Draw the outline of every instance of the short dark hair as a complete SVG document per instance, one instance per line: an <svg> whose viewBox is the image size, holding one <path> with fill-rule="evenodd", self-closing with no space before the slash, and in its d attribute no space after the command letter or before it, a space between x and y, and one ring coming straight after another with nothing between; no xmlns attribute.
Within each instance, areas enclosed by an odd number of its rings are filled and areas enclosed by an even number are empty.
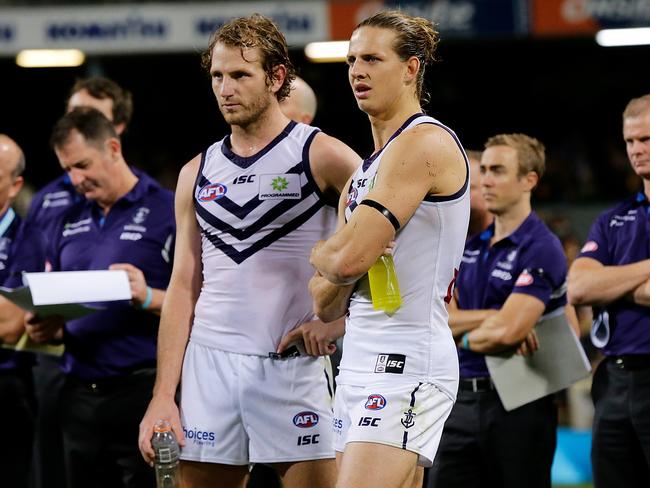
<svg viewBox="0 0 650 488"><path fill-rule="evenodd" d="M212 51L218 42L230 47L239 47L243 56L244 49L258 48L262 55L261 64L266 74L269 86L275 75L276 68L280 65L284 65L286 69L286 76L283 84L276 94L276 98L281 101L289 96L291 84L296 75L294 67L290 59L286 39L276 25L268 18L256 13L248 17L241 17L233 19L222 26L212 34L207 50L202 53L202 65L206 71L210 72L212 60Z"/></svg>
<svg viewBox="0 0 650 488"><path fill-rule="evenodd" d="M120 139L112 122L105 117L100 111L90 107L78 107L67 113L57 121L53 129L50 139L50 144L53 149L61 148L68 143L71 133L75 130L81 134L88 143L100 148L108 138L115 138Z"/></svg>
<svg viewBox="0 0 650 488"><path fill-rule="evenodd" d="M99 76L95 76L82 79L78 79L71 89L69 97L82 90L86 90L92 97L103 100L109 98L113 103L113 107L112 112L114 125L124 124L127 127L133 114L133 109L132 94L111 79Z"/></svg>
<svg viewBox="0 0 650 488"><path fill-rule="evenodd" d="M420 61L420 68L417 76L416 89L416 94L421 104L427 104L430 100L430 95L424 86L425 66L436 60L435 55L436 49L439 42L439 34L432 22L426 18L412 16L397 10L383 10L369 17L358 24L355 30L364 26L388 29L394 31L396 35L393 49L403 62L414 56Z"/></svg>

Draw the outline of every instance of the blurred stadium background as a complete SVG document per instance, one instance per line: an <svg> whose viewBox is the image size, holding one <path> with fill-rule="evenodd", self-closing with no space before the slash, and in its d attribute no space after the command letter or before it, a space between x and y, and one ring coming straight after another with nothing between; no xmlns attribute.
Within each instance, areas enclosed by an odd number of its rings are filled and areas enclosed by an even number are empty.
<svg viewBox="0 0 650 488"><path fill-rule="evenodd" d="M306 44L316 41L346 40L355 24L379 8L396 7L437 21L441 37L438 63L428 70L427 83L432 96L427 111L455 129L466 147L479 149L488 137L499 132L523 132L541 139L547 146L547 172L536 194L536 205L561 237L578 248L597 212L635 190L639 183L628 166L621 134L621 113L628 99L650 92L649 45L603 47L595 41L599 30L650 26L650 0L463 0L373 1L333 0L289 1L212 1L176 2L0 0L0 132L9 134L25 148L28 164L26 180L36 190L60 173L48 143L50 128L63 111L68 91L77 78L93 75L107 75L134 93L135 115L124 141L127 161L148 171L172 189L180 166L226 132L211 91L209 79L200 66L200 55L212 30L230 17L259 12L274 18L287 36L299 74L315 88L320 106L314 124L339 138L367 157L371 150L371 135L364 115L358 111L347 84L345 63L312 63L303 52ZM565 397L554 479L557 483L588 483L590 479L588 458L590 413L587 383ZM16 65L16 55L25 48L77 48L85 53L85 61L77 67L29 69Z"/></svg>

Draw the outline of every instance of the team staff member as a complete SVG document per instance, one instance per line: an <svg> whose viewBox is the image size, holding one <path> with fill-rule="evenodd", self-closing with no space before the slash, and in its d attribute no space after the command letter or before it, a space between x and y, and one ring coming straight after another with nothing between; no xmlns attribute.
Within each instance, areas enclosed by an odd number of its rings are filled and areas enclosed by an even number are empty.
<svg viewBox="0 0 650 488"><path fill-rule="evenodd" d="M605 359L598 367L594 375L592 389L595 411L593 430L592 461L595 487L600 488L633 488L650 486L650 310L650 238L648 230L650 212L650 94L630 100L623 114L623 135L629 160L634 171L643 181L643 189L612 209L605 212L594 223L582 251L571 267L569 278L569 299L573 305L592 305L599 316L591 333L594 344L602 349Z"/></svg>
<svg viewBox="0 0 650 488"><path fill-rule="evenodd" d="M308 260L312 245L332 232L336 219L333 204L360 160L350 148L313 127L291 121L282 113L279 103L288 93L294 73L284 36L270 20L257 14L231 20L212 35L204 60L212 79L212 88L220 110L232 132L184 166L179 177L176 207L178 226L176 261L162 317L155 395L141 424L140 447L147 460L152 461L151 432L156 419L168 418L183 445L181 470L184 486L199 487L240 487L246 484L249 463L271 463L288 487L334 487L336 476L331 434L331 392L324 358L275 356L282 336L314 318L307 286L313 272ZM182 368L180 418L174 399Z"/></svg>
<svg viewBox="0 0 650 488"><path fill-rule="evenodd" d="M63 384L63 375L59 368L59 358L44 355L40 355L34 369L35 389L38 404L33 474L34 488L68 488L65 480L62 439L58 417L59 403L58 394ZM102 77L96 76L78 80L71 89L66 105L66 111L70 111L77 107L86 106L97 109L113 122L116 132L120 135L125 131L132 115L132 94L112 80ZM52 226L56 225L60 216L72 205L83 198L76 190L66 172L35 193L32 199L26 220L35 228L41 231L46 242L52 235Z"/></svg>
<svg viewBox="0 0 650 488"><path fill-rule="evenodd" d="M125 269L128 274L133 297L132 302L109 302L107 309L67 323L34 317L29 321L28 330L33 339L40 341L62 338L66 347L62 367L66 379L61 396L61 425L63 430L68 484L72 488L94 486L149 486L153 473L140 457L137 448L138 423L150 398L155 374L156 344L158 316L154 313L160 310L171 271L171 247L175 230L173 215L173 196L145 174L135 177L122 156L120 141L112 123L98 111L90 108L78 108L62 117L54 127L51 142L62 167L84 199L65 212L52 239L51 262L54 271Z"/></svg>
<svg viewBox="0 0 650 488"><path fill-rule="evenodd" d="M34 403L31 373L34 358L31 354L0 349L0 417L4 422L3 431L7 442L0 443L0 471L4 485L17 488L27 488L32 450ZM25 158L19 146L8 136L0 133L0 286L11 288L22 286L21 273L43 271L45 264L45 250L39 233L21 220L10 207L23 185L22 173L25 169ZM24 330L24 311L5 299L0 297L0 343L16 344Z"/></svg>
<svg viewBox="0 0 650 488"><path fill-rule="evenodd" d="M126 129L132 116L133 109L131 93L120 86L112 80L104 77L97 76L78 80L73 86L66 104L66 112L78 107L88 106L97 109L113 122L117 134L121 135ZM33 196L26 220L41 230L48 239L50 227L66 209L82 198L77 192L68 174L64 173L43 187Z"/></svg>
<svg viewBox="0 0 650 488"><path fill-rule="evenodd" d="M550 471L556 442L557 415L553 397L549 396L508 412L504 409L491 381L484 356L517 348L530 334L531 348L536 348L531 331L542 315L563 309L566 302L564 290L567 266L560 242L531 209L531 194L545 170L545 149L537 139L521 134L501 134L488 139L480 163L482 191L489 211L495 215L494 223L467 242L456 284L456 296L450 303L450 326L459 343L460 382L457 401L445 426L439 452L430 474L430 487L462 487L519 488L525 480L526 487L551 487Z"/></svg>
<svg viewBox="0 0 650 488"><path fill-rule="evenodd" d="M348 52L349 80L359 108L369 116L376 152L361 165L348 184L348 194L342 197L339 206L340 227L335 235L313 248L311 260L318 272L310 284L321 319L330 320L344 315L351 296L336 398L334 426L340 469L338 487L422 487L423 466L430 466L435 455L444 423L452 407L457 388L458 372L454 342L447 323L446 296L450 293L466 237L469 214L469 167L464 151L454 132L422 111L425 66L433 60L439 36L429 20L387 10L365 20L353 31ZM404 304L392 314L374 310L366 273L389 246L394 239L394 260Z"/></svg>

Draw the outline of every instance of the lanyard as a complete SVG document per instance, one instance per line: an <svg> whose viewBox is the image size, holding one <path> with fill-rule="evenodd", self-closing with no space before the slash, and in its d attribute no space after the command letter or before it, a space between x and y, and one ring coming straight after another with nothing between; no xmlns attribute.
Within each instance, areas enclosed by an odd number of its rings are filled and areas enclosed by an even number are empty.
<svg viewBox="0 0 650 488"><path fill-rule="evenodd" d="M12 223L15 217L15 213L13 209L10 207L0 221L0 237L4 236L5 233L7 229Z"/></svg>

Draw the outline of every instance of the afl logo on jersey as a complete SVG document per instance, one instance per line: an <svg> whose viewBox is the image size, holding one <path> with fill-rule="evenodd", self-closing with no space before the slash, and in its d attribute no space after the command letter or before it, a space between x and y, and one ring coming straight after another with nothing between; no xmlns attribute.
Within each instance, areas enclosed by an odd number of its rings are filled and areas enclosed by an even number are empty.
<svg viewBox="0 0 650 488"><path fill-rule="evenodd" d="M227 192L227 187L219 183L214 184L210 184L203 186L199 192L198 196L198 200L202 202L206 202L216 200L222 198Z"/></svg>
<svg viewBox="0 0 650 488"><path fill-rule="evenodd" d="M314 412L308 411L304 411L299 413L294 416L293 421L294 425L300 428L310 428L315 426L318 424L319 418L318 414Z"/></svg>
<svg viewBox="0 0 650 488"><path fill-rule="evenodd" d="M348 193L348 195L346 203L346 207L350 207L356 200L358 196L358 191L356 187L351 187Z"/></svg>
<svg viewBox="0 0 650 488"><path fill-rule="evenodd" d="M382 395L376 394L371 394L368 398L365 404L365 408L371 410L379 410L383 409L386 405L386 399Z"/></svg>

